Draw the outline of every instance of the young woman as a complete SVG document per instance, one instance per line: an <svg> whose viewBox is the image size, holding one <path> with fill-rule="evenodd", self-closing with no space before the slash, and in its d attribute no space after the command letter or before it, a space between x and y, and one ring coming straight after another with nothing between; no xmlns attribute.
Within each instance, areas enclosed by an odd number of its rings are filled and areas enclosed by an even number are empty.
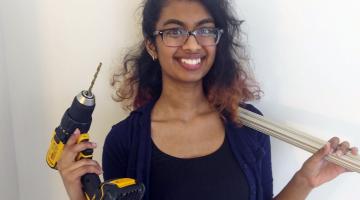
<svg viewBox="0 0 360 200"><path fill-rule="evenodd" d="M242 47L238 40L241 22L235 18L231 11L229 2L225 0L146 0L144 4L142 29L145 41L139 47L136 52L125 57L123 78L125 82L116 90L120 101L127 101L133 110L128 118L113 126L105 141L103 152L104 180L125 177L132 177L144 183L147 189L144 200L181 200L190 199L223 200L248 199L252 200L273 199L305 199L312 189L334 178L347 170L341 167L328 162L324 158L331 153L336 153L340 156L351 151L356 155L358 150L354 147L350 149L348 141L340 143L338 138L334 137L321 149L308 159L287 185L277 196L273 198L270 146L269 137L261 133L241 125L237 113L238 105L255 112L260 113L256 108L244 102L257 98L259 90L247 75L243 67L244 59L241 55ZM92 160L75 161L76 154L87 148L96 148L92 142L75 144L80 132L76 131L67 143L58 167L69 196L73 200L83 200L80 177L86 173L102 173L100 165Z"/></svg>

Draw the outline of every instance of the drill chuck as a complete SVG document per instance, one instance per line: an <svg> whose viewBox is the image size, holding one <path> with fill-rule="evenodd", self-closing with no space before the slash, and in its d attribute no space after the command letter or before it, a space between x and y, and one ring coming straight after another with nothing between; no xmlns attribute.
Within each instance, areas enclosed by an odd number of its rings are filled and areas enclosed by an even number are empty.
<svg viewBox="0 0 360 200"><path fill-rule="evenodd" d="M68 109L62 118L60 126L64 129L71 133L73 133L77 127L78 128L79 128L81 133L87 133L90 128L90 127L92 120L92 114L94 110L95 106L95 99L94 95L88 96L86 95L87 91L83 90L85 91L80 92L74 99L71 106Z"/></svg>

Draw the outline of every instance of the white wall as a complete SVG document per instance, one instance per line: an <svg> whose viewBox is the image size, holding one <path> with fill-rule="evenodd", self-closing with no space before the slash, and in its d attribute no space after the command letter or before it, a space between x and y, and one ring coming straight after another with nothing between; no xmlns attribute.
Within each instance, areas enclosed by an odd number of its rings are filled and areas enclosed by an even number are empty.
<svg viewBox="0 0 360 200"><path fill-rule="evenodd" d="M331 0L300 0L296 1L280 0L264 1L242 0L237 2L237 12L247 21L244 25L248 39L249 50L252 57L252 65L255 69L255 74L265 93L264 98L256 104L264 113L267 117L308 132L325 140L329 139L335 135L351 141L355 145L360 146L360 136L357 132L360 128L360 104L359 84L360 64L359 56L360 48L360 23L357 22L360 17L360 1L352 0L337 1ZM275 194L281 190L294 172L300 168L303 162L310 154L274 139L272 140L274 183ZM351 173L340 177L334 181L324 185L312 192L308 199L359 199L360 191L353 188L360 180L360 174Z"/></svg>
<svg viewBox="0 0 360 200"><path fill-rule="evenodd" d="M7 80L7 73L6 69L3 49L3 45L2 28L0 23L0 164L0 190L1 198L6 199L18 199L18 179L16 167L16 157L14 145L14 139L12 129L11 113L9 108L10 104L9 99L9 94ZM0 21L1 23L2 17L0 14Z"/></svg>
<svg viewBox="0 0 360 200"><path fill-rule="evenodd" d="M109 83L112 68L119 63L120 55L124 48L134 42L137 37L135 15L134 11L139 4L135 1L128 1L124 6L124 1L110 0L105 1L87 0L71 0L59 1L37 0L4 0L2 5L4 49L6 56L11 106L10 107L13 125L12 133L15 139L16 156L19 190L19 198L10 198L10 199L33 200L45 199L62 200L67 198L61 179L57 173L46 165L45 156L53 130L58 125L65 110L71 103L75 95L82 90L88 88L98 63L102 61L104 65L93 90L97 97L97 107L93 115L94 121L91 131L92 138L99 143L100 148L95 152L96 159L100 161L103 140L111 125L115 123L124 117L120 105L112 101ZM1 184L6 184L7 180L1 179ZM0 164L0 172L4 169Z"/></svg>
<svg viewBox="0 0 360 200"><path fill-rule="evenodd" d="M139 1L95 0L70 0L60 1L38 0L3 0L2 13L3 47L6 63L10 108L5 112L10 112L7 119L6 124L12 123L12 131L8 124L1 132L1 139L6 131L13 134L15 148L19 190L19 195L9 199L31 200L44 199L58 200L67 199L59 174L46 166L45 156L53 129L57 126L65 109L69 106L73 98L79 91L88 87L99 61L105 63L94 88L97 101L91 133L92 138L102 146L105 135L111 126L125 116L119 105L111 100L109 82L113 67L118 64L123 52L139 38L139 23L136 19L139 13ZM355 19L359 19L360 15L354 11L359 8L360 3L350 0L345 0L341 2L320 0L314 1L260 1L242 0L237 2L237 10L247 22L245 27L248 35L248 43L257 78L260 82L265 93L264 99L256 104L266 116L311 132L325 139L335 134L358 143L360 137L354 132L360 128L360 121L356 114L360 111L357 103L360 99L355 86L359 84L359 80L354 78L359 71L359 62L355 56L359 51L359 26ZM302 151L273 139L273 152L275 192L280 190L309 155ZM350 189L359 179L359 174L347 174L313 192L308 199L355 199L360 193ZM95 153L95 158L101 161L101 147ZM0 165L0 171L4 171L7 166ZM14 169L15 160L8 168ZM17 183L13 181L13 194ZM2 86L5 79L0 75ZM6 184L5 180L1 179L0 184ZM7 141L9 146L11 150L11 141ZM14 150L8 155L15 155ZM16 176L15 170L11 176ZM8 90L0 87L1 91Z"/></svg>

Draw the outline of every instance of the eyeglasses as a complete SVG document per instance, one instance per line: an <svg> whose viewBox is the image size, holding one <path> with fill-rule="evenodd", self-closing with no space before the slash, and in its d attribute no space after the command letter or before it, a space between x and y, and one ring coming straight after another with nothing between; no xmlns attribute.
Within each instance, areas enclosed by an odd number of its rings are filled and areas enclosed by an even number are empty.
<svg viewBox="0 0 360 200"><path fill-rule="evenodd" d="M169 47L179 47L185 44L185 43L191 35L193 35L200 46L213 46L217 45L223 32L223 30L222 29L214 28L200 28L193 31L189 31L181 28L173 28L171 29L167 29L155 31L153 32L153 36L155 36L160 35L165 45Z"/></svg>

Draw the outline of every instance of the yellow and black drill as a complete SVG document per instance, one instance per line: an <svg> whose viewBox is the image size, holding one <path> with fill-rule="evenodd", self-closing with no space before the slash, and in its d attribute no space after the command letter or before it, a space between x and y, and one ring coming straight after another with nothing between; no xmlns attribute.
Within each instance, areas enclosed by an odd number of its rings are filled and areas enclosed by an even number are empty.
<svg viewBox="0 0 360 200"><path fill-rule="evenodd" d="M71 106L67 109L62 118L60 125L55 130L47 153L46 160L47 163L51 168L56 169L57 162L60 158L64 148L64 146L77 127L81 133L77 142L89 141L88 131L92 121L92 116L95 106L95 96L91 91L102 64L100 62L89 89L81 91L74 99ZM81 177L84 193L87 200L141 200L145 191L144 185L131 178L123 178L107 181L102 183L98 175L94 173L88 173ZM93 153L93 149L86 149L77 156L77 159L92 159Z"/></svg>

